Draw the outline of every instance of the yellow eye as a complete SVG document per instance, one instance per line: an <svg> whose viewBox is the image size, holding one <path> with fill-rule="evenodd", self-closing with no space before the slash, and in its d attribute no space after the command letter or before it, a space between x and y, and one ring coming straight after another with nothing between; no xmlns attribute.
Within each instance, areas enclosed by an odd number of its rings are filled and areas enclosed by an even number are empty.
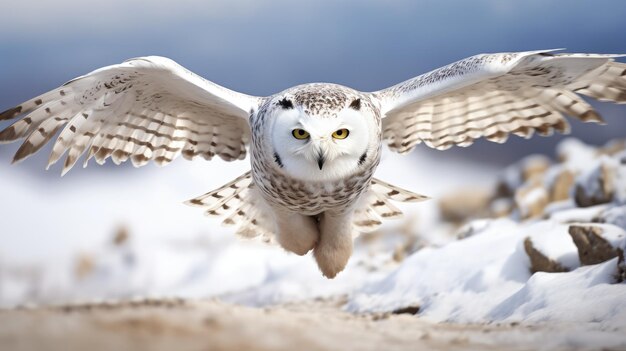
<svg viewBox="0 0 626 351"><path fill-rule="evenodd" d="M349 130L344 128L345 129L340 129L336 131L332 134L332 137L336 139L345 139L349 134Z"/></svg>
<svg viewBox="0 0 626 351"><path fill-rule="evenodd" d="M297 139L302 140L309 138L310 134L304 130L302 129L295 129L292 131L292 135Z"/></svg>

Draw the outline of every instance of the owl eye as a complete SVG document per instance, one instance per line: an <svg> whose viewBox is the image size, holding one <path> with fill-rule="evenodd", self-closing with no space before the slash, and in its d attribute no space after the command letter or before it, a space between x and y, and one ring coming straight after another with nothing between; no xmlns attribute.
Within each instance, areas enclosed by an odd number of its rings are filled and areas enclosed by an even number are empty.
<svg viewBox="0 0 626 351"><path fill-rule="evenodd" d="M297 139L302 140L309 138L310 134L306 131L302 129L295 129L292 131L292 135Z"/></svg>
<svg viewBox="0 0 626 351"><path fill-rule="evenodd" d="M335 139L346 139L349 134L349 130L344 128L345 129L340 129L336 131L332 134L332 137Z"/></svg>

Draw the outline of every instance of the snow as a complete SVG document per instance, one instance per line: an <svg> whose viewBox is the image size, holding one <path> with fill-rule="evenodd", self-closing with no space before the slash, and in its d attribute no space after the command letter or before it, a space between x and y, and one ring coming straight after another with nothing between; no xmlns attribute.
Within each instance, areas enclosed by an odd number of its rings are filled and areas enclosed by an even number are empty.
<svg viewBox="0 0 626 351"><path fill-rule="evenodd" d="M371 312L392 311L408 306L421 305L421 316L437 320L454 320L462 322L471 320L482 307L495 299L499 301L507 297L506 291L516 288L530 276L528 260L520 244L524 234L515 231L516 223L506 219L491 222L481 233L459 241L453 242L441 248L425 248L408 257L397 270L378 282L366 285L351 297L347 309L356 312Z"/></svg>
<svg viewBox="0 0 626 351"><path fill-rule="evenodd" d="M613 201L579 209L572 199L553 203L544 209L544 219L538 218L519 223L509 219L471 221L459 230L461 240L440 247L421 249L405 260L397 269L381 280L366 284L351 295L346 309L355 312L381 312L398 310L408 306L419 306L419 317L439 322L443 321L465 323L504 323L517 322L535 324L548 322L575 323L609 329L626 329L626 284L619 281L620 269L617 258L592 266L581 266L577 249L568 231L570 223L598 226L602 229L602 236L614 247L624 251L626 243L626 232L622 229L626 220L626 213L620 193L626 189L625 167L621 161L622 155L601 155L596 149L569 138L561 144L558 151L563 163L551 167L545 172L546 188L563 168L571 170L576 175L576 182L584 187L588 194L598 194L601 190L596 182L601 164L610 169L612 185L616 192ZM525 239L530 239L534 248L550 259L557 262L568 271L563 273L530 273L530 263L524 249ZM534 159L528 158L506 169L504 175L505 182L515 190L527 185L519 176L523 167ZM543 192L545 188L538 188L525 195L532 200L534 191Z"/></svg>
<svg viewBox="0 0 626 351"><path fill-rule="evenodd" d="M570 270L580 266L577 249L568 231L569 226L556 223L554 222L547 221L540 222L528 228L526 237L530 238L534 248L541 252L545 256L559 263L563 267Z"/></svg>
<svg viewBox="0 0 626 351"><path fill-rule="evenodd" d="M626 230L626 206L615 206L617 207L612 207L605 210L600 214L603 222L615 225L622 228Z"/></svg>
<svg viewBox="0 0 626 351"><path fill-rule="evenodd" d="M8 200L1 203L4 230L0 234L0 307L23 305L123 299L142 296L203 298L210 297L245 305L260 306L319 298L346 298L345 309L352 312L390 312L409 306L419 306L419 317L436 322L445 321L464 323L576 323L577 327L594 326L604 330L626 330L626 284L618 282L618 258L592 266L581 266L575 246L568 232L568 224L601 221L623 227L626 222L625 206L619 196L612 202L579 209L571 199L548 205L543 217L520 222L514 218L482 219L471 222L460 228L441 222L435 200L417 204L399 204L405 215L405 221L386 221L380 232L357 238L354 254L345 270L334 280L323 279L310 254L302 257L256 240L241 240L195 209L181 205L182 201L212 189L241 174L248 168L247 162L229 164L214 162L177 162L161 170L149 169L70 176L52 184L27 175L17 167L4 169L0 190ZM418 153L414 159L386 153L376 177L435 198L461 186L483 187L495 183L498 171L464 162L442 163L433 153ZM577 180L584 179L600 162L594 149L570 139L562 144L559 152L566 162L549 168L547 178L556 173L555 167L565 167L576 171ZM524 249L524 242L529 237L535 248L570 271L563 273L531 273L529 259ZM615 247L625 248L624 231L612 225L594 224L603 226L608 241ZM602 162L610 162L615 172L615 189L626 189L626 177L621 175L625 167L607 155ZM508 168L504 176L514 189L524 186L522 179L516 178L515 168ZM119 227L129 230L129 240L116 244L110 239ZM393 252L399 248L409 248L408 256L399 262Z"/></svg>
<svg viewBox="0 0 626 351"><path fill-rule="evenodd" d="M560 212L557 207L554 212L552 207L549 210L550 218L561 223L582 222L591 222L605 210L609 209L609 205L604 204L583 208L571 208L568 202Z"/></svg>
<svg viewBox="0 0 626 351"><path fill-rule="evenodd" d="M547 273L539 272L533 275L522 287L509 297L491 308L488 313L488 319L504 321L522 321L526 324L551 321L567 321L573 323L592 323L607 327L626 326L626 289L624 284L614 284L617 271L617 257L598 265L582 267L571 272L563 273Z"/></svg>
<svg viewBox="0 0 626 351"><path fill-rule="evenodd" d="M540 249L550 251L550 256L556 256L570 268L580 265L565 226L552 222L542 222L520 227L509 220L492 221L481 233L438 249L421 250L405 261L397 270L381 281L367 285L352 296L347 308L354 312L391 311L407 306L420 305L420 316L437 321L470 322L518 322L531 323L560 321L599 324L604 327L626 328L626 284L614 284L617 271L617 258L598 265L581 267L565 273L547 273L539 272L531 276L528 270L528 260L523 251L523 240L530 232L533 239L544 235L549 237L541 242Z"/></svg>

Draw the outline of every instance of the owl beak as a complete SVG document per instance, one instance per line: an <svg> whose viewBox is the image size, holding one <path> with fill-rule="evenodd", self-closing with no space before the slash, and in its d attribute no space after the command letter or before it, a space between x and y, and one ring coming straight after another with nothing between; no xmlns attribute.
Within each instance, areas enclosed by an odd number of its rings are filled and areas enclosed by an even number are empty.
<svg viewBox="0 0 626 351"><path fill-rule="evenodd" d="M320 152L318 156L317 162L320 170L322 170L325 160L325 159L324 155Z"/></svg>

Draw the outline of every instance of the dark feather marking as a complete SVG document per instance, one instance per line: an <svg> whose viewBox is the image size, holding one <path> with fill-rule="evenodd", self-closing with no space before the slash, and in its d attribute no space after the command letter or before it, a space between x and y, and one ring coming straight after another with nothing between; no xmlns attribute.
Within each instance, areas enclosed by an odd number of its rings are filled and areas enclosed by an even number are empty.
<svg viewBox="0 0 626 351"><path fill-rule="evenodd" d="M14 141L17 137L16 133L15 132L15 128L12 126L10 126L0 132L0 141L4 142L7 141Z"/></svg>
<svg viewBox="0 0 626 351"><path fill-rule="evenodd" d="M284 99L279 100L278 104L285 109L291 109L293 108L293 104L292 101L286 98L282 98Z"/></svg>
<svg viewBox="0 0 626 351"><path fill-rule="evenodd" d="M42 148L56 133L61 126L62 125L58 125L50 133L46 134L42 127L38 131L44 136L44 140L36 145L33 144L29 141L24 142L18 150L15 155L13 161L14 163L19 161L33 154Z"/></svg>
<svg viewBox="0 0 626 351"><path fill-rule="evenodd" d="M17 106L17 107L10 109L7 110L1 113L0 114L0 120L6 120L11 119L17 115L19 115L20 114L22 110L22 106Z"/></svg>
<svg viewBox="0 0 626 351"><path fill-rule="evenodd" d="M425 141L438 142L446 138L452 137L456 137L467 133L471 131L482 131L497 125L503 125L508 124L515 121L531 121L538 118L543 118L553 113L551 112L547 112L542 114L525 117L514 117L506 121L497 121L485 126L478 128L466 128L465 130L455 133L451 134L447 134L440 136L434 140L429 138L421 138L413 139L406 141L401 144L404 147L415 141L420 139ZM427 131L428 130L416 130L409 134L404 136L404 140L415 134ZM528 126L534 129L539 128L537 127Z"/></svg>
<svg viewBox="0 0 626 351"><path fill-rule="evenodd" d="M363 152L363 156L362 154L358 161L358 165L360 166L361 165L365 162L367 156L367 152L365 152L364 154Z"/></svg>
<svg viewBox="0 0 626 351"><path fill-rule="evenodd" d="M354 99L349 106L351 108L355 110L360 110L361 106L361 99L359 98L355 99Z"/></svg>
<svg viewBox="0 0 626 351"><path fill-rule="evenodd" d="M283 168L284 166L278 154L275 151L274 155L274 159L276 163L277 163L280 168Z"/></svg>
<svg viewBox="0 0 626 351"><path fill-rule="evenodd" d="M435 121L431 121L431 119L423 120L419 120L405 127L407 130L419 124L441 124L445 122L449 123L449 120L466 117L470 114L484 110L488 110L494 107L502 105L506 105L514 103L514 100L507 100L507 101L477 108L463 112L460 114L452 116L448 116L443 119ZM443 130L449 129L460 126L470 122L476 122L496 117L502 115L534 108L541 107L537 104L532 104L521 107L513 108L501 111L484 116L465 120L459 123L454 124L450 124L442 128L436 129L432 129L431 133L437 133ZM417 118L417 117L427 115L432 116L432 112L424 112L412 115L406 120Z"/></svg>
<svg viewBox="0 0 626 351"><path fill-rule="evenodd" d="M363 227L375 226L381 224L381 222L377 220L365 220L361 221L358 221L354 223L354 224L358 226Z"/></svg>

